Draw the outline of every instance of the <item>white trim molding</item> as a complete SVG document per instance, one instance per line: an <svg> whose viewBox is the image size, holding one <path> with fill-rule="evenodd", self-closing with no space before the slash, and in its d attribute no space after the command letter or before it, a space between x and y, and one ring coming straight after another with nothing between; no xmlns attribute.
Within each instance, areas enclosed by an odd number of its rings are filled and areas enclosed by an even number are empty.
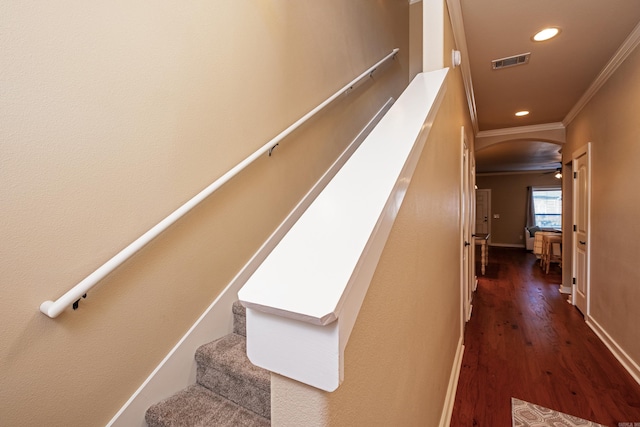
<svg viewBox="0 0 640 427"><path fill-rule="evenodd" d="M564 118L562 123L566 126L570 124L591 99L609 79L637 46L640 45L640 22L634 29L605 66L587 90Z"/></svg>
<svg viewBox="0 0 640 427"><path fill-rule="evenodd" d="M475 144L475 150L476 152L494 145L506 142L521 140L547 142L557 144L560 148L566 141L566 129L561 122L545 124L498 129L487 131L481 131L476 135Z"/></svg>
<svg viewBox="0 0 640 427"><path fill-rule="evenodd" d="M450 425L457 389L463 358L464 351L463 338L461 335L458 344L457 349L453 363L442 413L439 425L439 427L447 427Z"/></svg>
<svg viewBox="0 0 640 427"><path fill-rule="evenodd" d="M564 131L565 127L563 123L559 122L550 123L515 127L505 128L477 132L476 137L481 138L501 136L516 136L521 134L537 132L555 131L560 130Z"/></svg>
<svg viewBox="0 0 640 427"><path fill-rule="evenodd" d="M336 391L344 377L344 352L365 296L397 214L400 208L446 90L447 68L417 75L376 127L305 212L238 293L240 302L247 308L247 354L252 363L278 374L326 391Z"/></svg>
<svg viewBox="0 0 640 427"><path fill-rule="evenodd" d="M502 243L490 243L489 246L492 247L515 248L525 248L525 244Z"/></svg>
<svg viewBox="0 0 640 427"><path fill-rule="evenodd" d="M563 284L562 283L559 287L559 292L564 295L572 295L572 285L566 286Z"/></svg>
<svg viewBox="0 0 640 427"><path fill-rule="evenodd" d="M591 286L591 235L592 231L591 226L591 203L592 177L593 173L592 166L591 142L588 143L577 149L572 154L572 175L575 176L576 171L575 167L577 159L583 155L587 155L587 168L588 172L587 183L587 216L586 273L584 280L586 281L586 305L585 320L589 318L590 314ZM571 233L564 233L563 240L563 244L570 246L572 251L572 277L577 278L577 269L576 262L577 262L575 242L576 232L572 231ZM576 180L572 178L571 182L573 195L572 204L572 223L577 224L575 216L578 208L576 198L577 194L576 189ZM577 284L572 285L572 304L576 305Z"/></svg>
<svg viewBox="0 0 640 427"><path fill-rule="evenodd" d="M484 176L498 176L521 175L532 175L530 174L538 175L542 173L549 172L554 172L557 168L546 168L542 169L533 170L519 171L515 171L493 172L480 172L475 175L479 177Z"/></svg>
<svg viewBox="0 0 640 427"><path fill-rule="evenodd" d="M624 350L606 331L592 316L585 316L587 324L611 352L638 384L640 384L640 367Z"/></svg>
<svg viewBox="0 0 640 427"><path fill-rule="evenodd" d="M446 0L449 11L456 47L461 52L462 60L461 67L466 96L474 132L477 137L494 136L500 135L492 132L508 131L508 129L501 129L493 131L480 131L478 122L477 111L469 61L468 50L460 0ZM560 124L564 127L568 126L589 101L606 82L617 69L640 43L640 22L634 29L605 66L584 94L567 114Z"/></svg>

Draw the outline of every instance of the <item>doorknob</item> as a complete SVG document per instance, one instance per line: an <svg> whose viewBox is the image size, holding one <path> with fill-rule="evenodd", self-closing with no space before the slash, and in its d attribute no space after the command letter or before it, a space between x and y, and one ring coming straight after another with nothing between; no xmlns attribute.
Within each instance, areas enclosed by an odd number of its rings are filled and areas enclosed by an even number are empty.
<svg viewBox="0 0 640 427"><path fill-rule="evenodd" d="M580 241L578 242L582 245L586 245L586 241Z"/></svg>
<svg viewBox="0 0 640 427"><path fill-rule="evenodd" d="M464 244L465 248L466 247L471 245L469 242L465 241Z"/></svg>

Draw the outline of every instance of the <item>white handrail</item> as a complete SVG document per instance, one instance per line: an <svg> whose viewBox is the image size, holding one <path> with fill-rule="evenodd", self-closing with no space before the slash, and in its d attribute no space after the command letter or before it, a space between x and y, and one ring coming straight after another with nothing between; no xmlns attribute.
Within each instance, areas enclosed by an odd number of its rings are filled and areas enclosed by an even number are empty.
<svg viewBox="0 0 640 427"><path fill-rule="evenodd" d="M259 157L273 148L282 140L338 97L350 91L361 80L373 74L380 65L392 58L398 53L399 48L395 48L387 55L356 78L268 142L237 165L223 175L160 222L114 256L104 264L64 294L55 301L47 300L40 305L40 311L51 318L55 318L70 305L82 298L95 285L150 242L175 222L248 166Z"/></svg>

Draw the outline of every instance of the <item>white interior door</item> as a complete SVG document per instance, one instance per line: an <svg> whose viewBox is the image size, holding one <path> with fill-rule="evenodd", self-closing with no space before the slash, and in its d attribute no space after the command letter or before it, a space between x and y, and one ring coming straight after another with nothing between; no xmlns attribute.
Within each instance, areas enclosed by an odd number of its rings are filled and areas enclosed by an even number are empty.
<svg viewBox="0 0 640 427"><path fill-rule="evenodd" d="M572 166L573 172L573 242L572 246L573 254L573 262L572 269L574 282L573 297L574 303L586 317L589 313L589 239L590 175L589 146L574 153Z"/></svg>
<svg viewBox="0 0 640 427"><path fill-rule="evenodd" d="M469 320L471 315L471 304L473 293L470 271L472 265L470 264L472 251L475 249L471 231L472 219L471 215L472 195L470 184L470 151L466 139L464 128L462 126L461 139L461 147L462 151L461 156L460 203L461 241L461 286L463 299L462 304L463 324Z"/></svg>
<svg viewBox="0 0 640 427"><path fill-rule="evenodd" d="M475 222L477 234L485 234L490 233L489 219L490 211L490 189L480 189L476 191L476 218Z"/></svg>
<svg viewBox="0 0 640 427"><path fill-rule="evenodd" d="M471 235L470 238L473 239L476 232L475 225L476 212L475 193L475 159L470 155L470 171L469 175L470 179L469 188L469 202L470 206L469 217L469 222L472 227L470 231ZM475 244L470 250L470 254L468 262L469 264L469 269L468 273L469 277L469 282L472 287L471 293L473 294L477 288L477 279L475 269ZM471 244L475 242L472 239Z"/></svg>

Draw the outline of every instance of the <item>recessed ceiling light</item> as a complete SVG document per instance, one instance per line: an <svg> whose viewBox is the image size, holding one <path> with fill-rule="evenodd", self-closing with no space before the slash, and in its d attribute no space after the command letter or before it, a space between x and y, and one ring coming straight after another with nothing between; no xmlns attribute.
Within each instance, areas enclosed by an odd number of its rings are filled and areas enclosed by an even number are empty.
<svg viewBox="0 0 640 427"><path fill-rule="evenodd" d="M523 110L525 111L520 111L515 113L515 115L519 117L528 115L529 113L529 111Z"/></svg>
<svg viewBox="0 0 640 427"><path fill-rule="evenodd" d="M535 41L543 41L548 40L554 37L559 34L560 30L559 28L554 27L550 27L542 30L535 34L532 38Z"/></svg>

